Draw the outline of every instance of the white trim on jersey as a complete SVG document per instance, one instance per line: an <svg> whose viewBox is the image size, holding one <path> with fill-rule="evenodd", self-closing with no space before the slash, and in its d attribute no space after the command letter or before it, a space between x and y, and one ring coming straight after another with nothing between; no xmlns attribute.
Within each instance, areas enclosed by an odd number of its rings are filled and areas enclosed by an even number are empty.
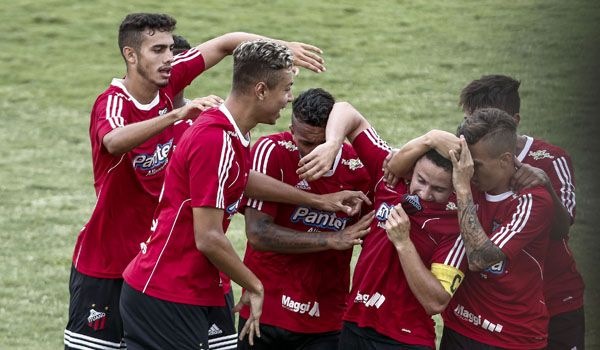
<svg viewBox="0 0 600 350"><path fill-rule="evenodd" d="M241 142L244 147L248 147L250 143L250 134L248 133L245 135L242 134L231 113L227 108L223 102L218 108L227 118L231 124L234 128Z"/></svg>
<svg viewBox="0 0 600 350"><path fill-rule="evenodd" d="M145 293L146 290L160 260L168 244L173 231L178 219L178 217L183 207L186 202L191 201L191 197L183 201L182 201L174 220L170 231L159 255L144 287L141 293Z"/></svg>
<svg viewBox="0 0 600 350"><path fill-rule="evenodd" d="M561 157L556 159L552 162L557 175L562 185L561 187L560 194L561 201L565 207L568 211L571 217L573 217L573 211L575 207L576 203L576 199L574 190L575 188L572 181L572 176L569 170L567 161L565 157Z"/></svg>
<svg viewBox="0 0 600 350"><path fill-rule="evenodd" d="M123 83L123 79L113 78L111 85L120 88L134 104L138 109L144 111L148 111L157 106L160 101L160 95L158 91L156 95L151 102L147 104L143 104L139 102L130 94L126 88Z"/></svg>
<svg viewBox="0 0 600 350"><path fill-rule="evenodd" d="M502 249L511 238L522 230L527 224L533 204L533 199L531 193L519 196L519 203L510 223L503 227L491 237L491 241L501 249Z"/></svg>
<svg viewBox="0 0 600 350"><path fill-rule="evenodd" d="M532 137L526 135L522 135L526 138L526 142L524 147L521 151L519 155L518 154L517 159L521 162L524 160L532 145L534 140Z"/></svg>
<svg viewBox="0 0 600 350"><path fill-rule="evenodd" d="M118 343L108 341L95 338L85 335L77 333L68 330L64 330L64 344L72 348L78 349L103 350L126 349L126 345L124 342Z"/></svg>
<svg viewBox="0 0 600 350"><path fill-rule="evenodd" d="M537 259L536 259L528 252L524 249L523 248L523 252L532 259L537 266L539 270L540 274L541 281L542 279L543 281L543 270L540 263L539 263Z"/></svg>
<svg viewBox="0 0 600 350"><path fill-rule="evenodd" d="M215 208L225 209L225 204L224 191L226 182L229 176L229 172L232 166L235 155L231 141L231 137L227 133L226 131L223 131L223 142L219 165L218 172L218 185L217 192Z"/></svg>
<svg viewBox="0 0 600 350"><path fill-rule="evenodd" d="M265 174L266 174L268 162L272 151L276 145L271 139L267 138L263 139L257 144L253 159L252 170ZM250 198L247 205L258 210L262 210L263 201L258 200Z"/></svg>
<svg viewBox="0 0 600 350"><path fill-rule="evenodd" d="M171 67L172 67L180 63L188 61L193 59L201 55L201 52L196 48L192 48L175 56L174 57L172 64L171 62Z"/></svg>
<svg viewBox="0 0 600 350"><path fill-rule="evenodd" d="M105 112L105 118L109 123L112 129L115 129L124 126L124 119L121 114L123 107L123 101L122 97L115 95L108 95L108 97Z"/></svg>
<svg viewBox="0 0 600 350"><path fill-rule="evenodd" d="M462 240L462 236L459 235L456 240L453 246L446 257L444 264L459 269L466 252L464 245L464 241Z"/></svg>
<svg viewBox="0 0 600 350"><path fill-rule="evenodd" d="M237 347L237 334L230 334L232 335L227 335L222 337L214 338L208 340L210 350L221 350L236 349Z"/></svg>
<svg viewBox="0 0 600 350"><path fill-rule="evenodd" d="M391 149L387 143L383 140L380 137L377 133L373 127L364 130L365 134L373 144L379 148L389 152Z"/></svg>

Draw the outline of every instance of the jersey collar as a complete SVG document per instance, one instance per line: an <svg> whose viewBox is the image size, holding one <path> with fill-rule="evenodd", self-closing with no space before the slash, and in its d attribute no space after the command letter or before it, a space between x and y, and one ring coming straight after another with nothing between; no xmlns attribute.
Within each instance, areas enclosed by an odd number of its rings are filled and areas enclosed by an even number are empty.
<svg viewBox="0 0 600 350"><path fill-rule="evenodd" d="M511 191L510 191L500 194L496 195L492 195L487 193L485 193L485 197L488 202L500 202L513 195L515 193Z"/></svg>
<svg viewBox="0 0 600 350"><path fill-rule="evenodd" d="M532 137L526 135L522 135L527 139L525 145L520 153L517 157L517 159L521 162L524 160L534 140Z"/></svg>
<svg viewBox="0 0 600 350"><path fill-rule="evenodd" d="M121 79L113 78L111 85L120 88L129 98L139 110L148 111L158 105L160 99L158 91L155 98L148 104L142 104L135 99L128 91L124 85L123 83L123 79Z"/></svg>
<svg viewBox="0 0 600 350"><path fill-rule="evenodd" d="M224 103L222 103L219 107L219 109L227 118L234 128L241 142L244 147L248 147L248 146L250 142L250 134L244 135L242 134L233 117L231 113L226 107Z"/></svg>

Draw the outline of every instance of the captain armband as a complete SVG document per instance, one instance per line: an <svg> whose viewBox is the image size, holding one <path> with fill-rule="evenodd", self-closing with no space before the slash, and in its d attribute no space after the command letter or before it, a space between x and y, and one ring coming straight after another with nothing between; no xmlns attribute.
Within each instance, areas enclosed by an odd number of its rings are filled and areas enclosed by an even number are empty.
<svg viewBox="0 0 600 350"><path fill-rule="evenodd" d="M464 273L458 269L448 265L437 263L433 263L431 267L431 271L434 276L439 280L445 290L446 290L452 297L462 282L464 278Z"/></svg>

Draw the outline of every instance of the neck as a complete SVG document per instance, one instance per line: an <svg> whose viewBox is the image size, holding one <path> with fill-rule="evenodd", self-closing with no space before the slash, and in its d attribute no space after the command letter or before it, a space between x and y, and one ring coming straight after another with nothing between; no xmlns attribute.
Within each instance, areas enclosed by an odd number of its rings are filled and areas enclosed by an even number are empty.
<svg viewBox="0 0 600 350"><path fill-rule="evenodd" d="M135 74L131 74L128 72L123 81L123 85L125 86L127 90L136 100L142 104L147 104L153 101L157 94L159 89L156 85L140 77Z"/></svg>
<svg viewBox="0 0 600 350"><path fill-rule="evenodd" d="M517 138L515 155L519 155L525 146L527 141L527 139L526 137L522 135L518 135Z"/></svg>
<svg viewBox="0 0 600 350"><path fill-rule="evenodd" d="M512 189L510 185L511 179L516 171L513 167L515 166L511 167L509 171L497 185L492 189L486 192L492 195L496 195L504 193L512 190Z"/></svg>
<svg viewBox="0 0 600 350"><path fill-rule="evenodd" d="M224 103L225 107L229 110L242 134L246 134L257 125L256 119L254 116L253 105L252 101L248 101L248 98L244 96L236 95L232 92L227 98Z"/></svg>

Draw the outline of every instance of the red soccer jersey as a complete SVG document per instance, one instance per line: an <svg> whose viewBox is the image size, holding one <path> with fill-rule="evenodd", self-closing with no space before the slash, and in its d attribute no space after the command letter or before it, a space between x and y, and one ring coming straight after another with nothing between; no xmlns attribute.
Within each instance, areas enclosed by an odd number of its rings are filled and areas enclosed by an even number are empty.
<svg viewBox="0 0 600 350"><path fill-rule="evenodd" d="M550 240L549 245L548 256L545 262L544 273L544 290L546 303L550 316L578 309L583 306L584 283L582 277L577 270L575 261L568 245L568 236L560 240ZM527 135L527 143L517 158L522 162L544 170L550 179L554 190L574 221L576 204L575 199L575 179L570 156L561 148L550 144L544 141L531 138Z"/></svg>
<svg viewBox="0 0 600 350"><path fill-rule="evenodd" d="M542 285L544 261L548 246L550 223L548 219L552 214L552 199L545 189L539 187L523 191L519 195L509 192L495 196L473 191L474 202L478 205L478 217L483 229L506 256L506 259L480 272L469 271L462 286L457 292L443 314L445 326L463 335L479 342L507 349L537 349L545 347L547 340L548 312L545 305Z"/></svg>
<svg viewBox="0 0 600 350"><path fill-rule="evenodd" d="M146 238L153 214L164 178L164 172L172 150L189 124L185 122L179 122L153 137L134 149L120 156L115 156L108 153L102 142L105 135L112 130L130 124L143 121L165 114L173 109L172 98L204 70L204 59L198 50L192 49L175 57L169 84L160 90L153 101L145 105L140 103L131 96L120 79L113 79L110 87L98 97L91 112L90 135L92 150L95 189L97 197L97 201L90 219L80 232L74 249L73 262L76 269L81 273L100 278L120 278L124 269L139 250L139 243Z"/></svg>
<svg viewBox="0 0 600 350"><path fill-rule="evenodd" d="M147 241L141 244L141 250L128 266L123 274L125 280L133 288L154 297L173 302L205 306L224 306L223 290L220 286L219 272L212 264L196 247L194 235L192 207L212 207L224 210L222 227L225 232L232 216L236 212L247 181L250 166L249 139L241 134L228 110L222 105L218 109L214 108L201 114L190 129L184 134L172 157L171 164L167 170L163 192L153 222L153 233Z"/></svg>
<svg viewBox="0 0 600 350"><path fill-rule="evenodd" d="M402 181L393 189L386 186L382 180L382 164L389 151L388 147L371 128L361 133L354 141L353 145L376 183L374 204L377 209L376 217L371 226L371 231L366 237L354 273L348 308L343 320L354 322L360 327L371 327L379 333L402 343L435 347L434 323L412 292L405 277L395 248L388 238L384 226L391 208L401 202L409 215L411 223L410 237L425 265L431 267L433 263L460 268L464 255L464 250L460 240L456 206L453 202L442 203L424 202L415 195L410 195L407 183Z"/></svg>
<svg viewBox="0 0 600 350"><path fill-rule="evenodd" d="M257 251L247 244L244 262L262 281L265 291L265 296L261 323L279 327L290 331L304 333L319 333L340 330L342 326L342 318L349 289L352 248L344 251L328 250L319 252L298 254L283 254L271 252ZM342 190L359 190L365 193L369 191L370 181L367 171L350 145L344 144L338 155L331 170L318 180L309 182L300 179L296 173L300 156L291 134L287 132L266 136L260 139L253 148L253 170L261 172L305 191L320 194L332 193ZM356 222L359 217L348 217L345 213L322 211L308 207L265 202L249 199L248 206L261 211L273 217L275 224L299 231L316 232L339 231ZM249 310L246 306L241 312L242 317L249 318Z"/></svg>

